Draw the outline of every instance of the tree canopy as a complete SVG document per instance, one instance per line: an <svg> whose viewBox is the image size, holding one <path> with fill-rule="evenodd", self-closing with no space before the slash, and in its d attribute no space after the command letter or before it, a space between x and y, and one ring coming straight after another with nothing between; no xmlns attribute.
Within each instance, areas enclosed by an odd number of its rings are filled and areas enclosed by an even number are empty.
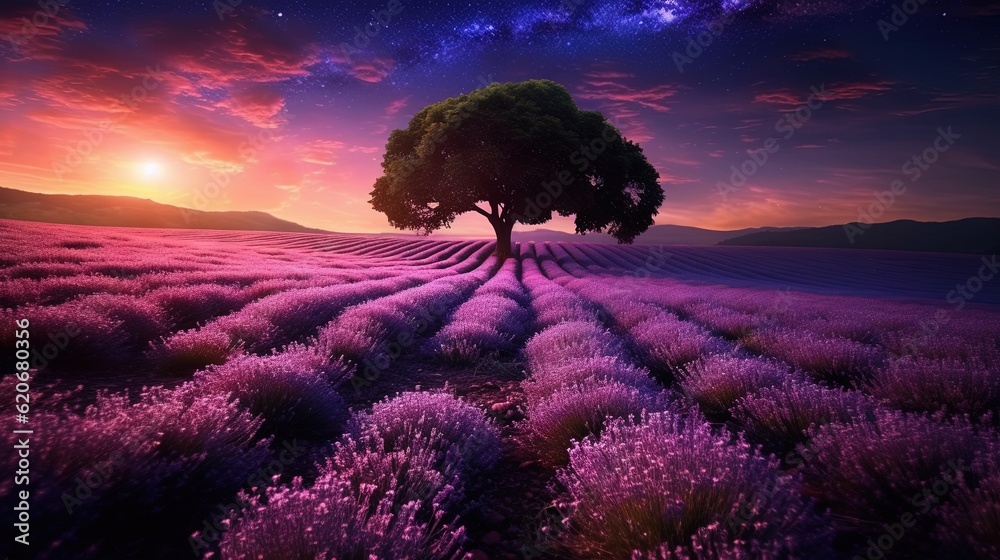
<svg viewBox="0 0 1000 560"><path fill-rule="evenodd" d="M384 174L376 180L370 202L375 210L385 213L392 226L428 233L450 225L459 214L475 211L488 219L498 236L497 254L503 258L510 254L510 235L514 224L543 224L557 215L575 217L576 233L606 231L620 242L630 243L650 226L664 198L657 171L647 161L640 146L626 139L600 112L579 110L566 88L549 80L531 80L517 83L492 84L484 88L425 107L412 118L407 128L394 130L389 136L382 164Z"/></svg>

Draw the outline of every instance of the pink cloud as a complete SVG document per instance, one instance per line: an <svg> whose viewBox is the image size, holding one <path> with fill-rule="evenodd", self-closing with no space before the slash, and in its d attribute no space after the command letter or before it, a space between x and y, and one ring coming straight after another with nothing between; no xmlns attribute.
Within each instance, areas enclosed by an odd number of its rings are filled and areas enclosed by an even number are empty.
<svg viewBox="0 0 1000 560"><path fill-rule="evenodd" d="M386 109L385 115L388 119L394 116L405 107L407 103L411 96L407 96L400 99L392 101Z"/></svg>
<svg viewBox="0 0 1000 560"><path fill-rule="evenodd" d="M4 38L0 46L0 55L5 52L10 53L3 56L12 60L47 60L62 51L64 42L64 36L69 33L87 31L87 25L73 14L71 7L62 7L54 13L48 13L35 3L5 3L0 9L0 38Z"/></svg>
<svg viewBox="0 0 1000 560"><path fill-rule="evenodd" d="M300 161L310 163L327 166L331 166L336 164L337 156L336 154L344 148L345 144L341 141L329 140L313 140L298 150L301 155Z"/></svg>
<svg viewBox="0 0 1000 560"><path fill-rule="evenodd" d="M850 100L879 95L893 89L894 82L888 81L875 81L871 82L855 82L815 86L815 89L823 93L822 101ZM754 98L754 103L765 103L783 105L791 107L797 107L807 102L812 92L812 88L804 91L794 91L789 88L782 88L759 93Z"/></svg>
<svg viewBox="0 0 1000 560"><path fill-rule="evenodd" d="M589 99L608 102L630 103L661 112L665 112L669 110L667 101L677 93L677 87L670 85L659 85L642 88L635 88L619 82L591 78L584 81L584 85L578 91L576 96L583 99Z"/></svg>
<svg viewBox="0 0 1000 560"><path fill-rule="evenodd" d="M282 120L277 117L285 105L284 96L268 85L259 84L251 86L235 89L230 96L218 104L222 108L226 109L229 113L239 117L258 127L265 128L276 128Z"/></svg>

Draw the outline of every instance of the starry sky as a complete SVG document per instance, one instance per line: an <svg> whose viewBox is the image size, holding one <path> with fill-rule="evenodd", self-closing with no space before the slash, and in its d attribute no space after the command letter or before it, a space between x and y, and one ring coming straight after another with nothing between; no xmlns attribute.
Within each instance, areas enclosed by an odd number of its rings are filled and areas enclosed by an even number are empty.
<svg viewBox="0 0 1000 560"><path fill-rule="evenodd" d="M907 189L876 210L875 221L1000 216L998 181L1000 158L1000 2L925 0L504 0L486 2L409 0L325 1L186 0L182 1L5 0L0 8L0 185L43 193L130 195L203 210L260 210L313 227L346 232L385 232L393 229L367 202L391 130L402 127L425 105L496 82L544 78L564 84L581 108L600 111L630 139L639 143L660 174L666 198L656 222L722 229L762 226L819 226L853 221L898 179ZM491 228L479 215L462 216L448 233L462 235L490 234ZM558 218L547 226L571 231L571 220Z"/></svg>

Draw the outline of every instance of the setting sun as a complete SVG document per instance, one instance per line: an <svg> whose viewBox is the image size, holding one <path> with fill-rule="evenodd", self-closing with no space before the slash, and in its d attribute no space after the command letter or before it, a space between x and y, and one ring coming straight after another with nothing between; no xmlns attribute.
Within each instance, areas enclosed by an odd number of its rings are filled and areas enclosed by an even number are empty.
<svg viewBox="0 0 1000 560"><path fill-rule="evenodd" d="M157 179L163 176L165 171L164 166L159 162L153 161L149 161L142 164L140 168L141 174L145 179Z"/></svg>

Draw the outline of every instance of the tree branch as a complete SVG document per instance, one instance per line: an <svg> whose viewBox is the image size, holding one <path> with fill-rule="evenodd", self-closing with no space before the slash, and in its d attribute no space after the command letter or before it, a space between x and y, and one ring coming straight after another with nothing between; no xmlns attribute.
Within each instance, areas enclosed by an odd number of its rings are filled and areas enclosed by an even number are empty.
<svg viewBox="0 0 1000 560"><path fill-rule="evenodd" d="M477 206L478 205L473 205L472 207L473 211L474 211L488 218L492 217L490 213Z"/></svg>

